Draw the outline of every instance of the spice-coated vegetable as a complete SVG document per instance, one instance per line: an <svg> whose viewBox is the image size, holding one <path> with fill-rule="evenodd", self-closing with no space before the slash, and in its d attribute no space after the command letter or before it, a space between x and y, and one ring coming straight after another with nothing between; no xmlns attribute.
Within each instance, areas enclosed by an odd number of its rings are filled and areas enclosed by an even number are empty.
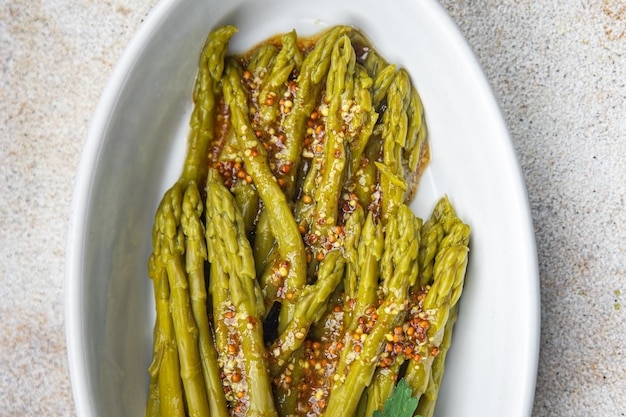
<svg viewBox="0 0 626 417"><path fill-rule="evenodd" d="M202 51L193 96L188 149L181 177L165 194L156 212L148 271L154 287L156 317L146 416L272 417L303 416L358 416L387 415L395 409L432 416L458 311L468 257L469 229L457 216L447 196L441 199L424 225L408 207L430 155L423 104L407 72L386 61L361 32L348 26L336 26L312 38L301 38L293 31L271 38L242 55L228 55L228 42L238 29L226 25L211 32Z"/></svg>

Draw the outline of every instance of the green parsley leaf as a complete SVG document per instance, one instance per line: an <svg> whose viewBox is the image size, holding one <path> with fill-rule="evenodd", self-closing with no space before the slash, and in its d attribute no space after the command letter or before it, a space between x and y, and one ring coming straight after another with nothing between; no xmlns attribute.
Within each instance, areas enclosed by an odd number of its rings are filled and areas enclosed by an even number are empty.
<svg viewBox="0 0 626 417"><path fill-rule="evenodd" d="M383 411L376 410L371 417L412 417L418 405L418 398L412 396L412 391L405 379L401 379L392 392L391 396L386 401L383 407Z"/></svg>

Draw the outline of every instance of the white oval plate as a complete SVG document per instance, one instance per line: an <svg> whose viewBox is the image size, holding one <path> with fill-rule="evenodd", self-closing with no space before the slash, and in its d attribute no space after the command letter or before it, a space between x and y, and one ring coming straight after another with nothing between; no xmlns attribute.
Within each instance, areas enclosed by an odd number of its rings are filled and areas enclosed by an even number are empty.
<svg viewBox="0 0 626 417"><path fill-rule="evenodd" d="M454 23L434 0L401 0L385 3L375 0L272 0L267 1L165 0L156 6L124 53L103 94L90 129L79 167L70 221L66 274L66 311L69 366L78 416L143 416L146 402L154 315L151 283L146 273L153 215L164 190L177 178L181 170L191 104L191 92L200 49L209 31L219 24L233 24L241 29L232 42L232 50L241 51L272 35L296 28L301 35L313 34L333 24L350 24L361 28L390 61L407 68L423 99L430 133L432 161L423 178L413 209L422 217L428 216L436 199L447 192L460 215L472 228L470 265L437 409L436 416L526 417L531 414L538 354L539 328L539 288L534 236L523 179L502 115L482 71Z"/></svg>

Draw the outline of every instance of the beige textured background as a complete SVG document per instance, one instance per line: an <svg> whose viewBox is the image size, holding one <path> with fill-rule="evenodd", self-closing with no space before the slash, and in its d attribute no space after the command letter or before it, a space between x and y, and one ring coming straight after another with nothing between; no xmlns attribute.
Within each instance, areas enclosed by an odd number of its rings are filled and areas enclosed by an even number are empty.
<svg viewBox="0 0 626 417"><path fill-rule="evenodd" d="M472 46L498 98L511 132L527 184L536 234L541 277L542 337L534 416L626 416L626 210L626 0L441 0ZM89 122L103 88L124 48L156 0L32 0L0 0L0 263L0 416L74 416L67 366L64 325L64 263L67 222L75 174Z"/></svg>

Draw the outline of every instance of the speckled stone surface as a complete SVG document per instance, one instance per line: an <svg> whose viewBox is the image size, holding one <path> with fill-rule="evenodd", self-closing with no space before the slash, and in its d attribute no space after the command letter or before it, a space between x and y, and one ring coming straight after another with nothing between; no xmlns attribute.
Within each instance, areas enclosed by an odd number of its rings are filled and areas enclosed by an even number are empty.
<svg viewBox="0 0 626 417"><path fill-rule="evenodd" d="M626 207L626 3L622 0L441 0L476 54L501 105L517 151L527 186L536 234L541 284L542 318L541 351L533 416L626 416ZM75 414L67 365L64 322L64 264L67 223L75 175L89 122L105 84L124 48L156 0L96 1L41 0L37 1L0 0L0 277L0 416L69 416Z"/></svg>

